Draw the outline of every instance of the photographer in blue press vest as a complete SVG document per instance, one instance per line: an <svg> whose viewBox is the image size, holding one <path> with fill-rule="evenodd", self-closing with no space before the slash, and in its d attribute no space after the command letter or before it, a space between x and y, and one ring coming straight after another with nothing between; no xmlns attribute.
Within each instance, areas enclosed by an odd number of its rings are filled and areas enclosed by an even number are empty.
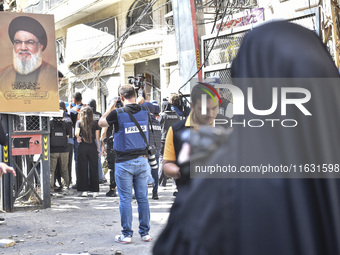
<svg viewBox="0 0 340 255"><path fill-rule="evenodd" d="M148 179L151 178L150 173L151 171L147 156L148 152L147 145L137 125L138 124L147 139L149 136L149 112L147 108L140 105L136 104L136 91L134 86L130 85L124 85L119 88L120 99L125 107L116 109L117 100L113 101L99 121L99 126L103 127L114 126L114 149L116 153L115 166L115 178L120 201L120 213L121 217L122 235L115 235L115 241L119 243L131 243L133 233L132 226L132 187L134 188L136 200L137 200L139 216L139 231L142 241L147 242L151 241L151 236L149 235L150 225L150 211L148 199ZM133 120L129 114L136 120L136 124Z"/></svg>

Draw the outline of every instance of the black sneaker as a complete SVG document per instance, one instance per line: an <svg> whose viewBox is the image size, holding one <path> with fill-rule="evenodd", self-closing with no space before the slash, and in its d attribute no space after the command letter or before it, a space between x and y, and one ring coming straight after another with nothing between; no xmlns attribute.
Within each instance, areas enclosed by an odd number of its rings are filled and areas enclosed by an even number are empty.
<svg viewBox="0 0 340 255"><path fill-rule="evenodd" d="M105 184L107 181L107 179L103 179L99 181L99 184Z"/></svg>
<svg viewBox="0 0 340 255"><path fill-rule="evenodd" d="M117 195L115 190L108 190L110 191L106 193L106 196L111 197L116 197Z"/></svg>
<svg viewBox="0 0 340 255"><path fill-rule="evenodd" d="M5 219L4 218L0 218L0 225L4 224L5 223Z"/></svg>
<svg viewBox="0 0 340 255"><path fill-rule="evenodd" d="M62 192L63 188L64 187L57 187L59 188L55 188L54 191L55 192Z"/></svg>
<svg viewBox="0 0 340 255"><path fill-rule="evenodd" d="M77 189L77 184L75 184L70 188L74 189Z"/></svg>
<svg viewBox="0 0 340 255"><path fill-rule="evenodd" d="M159 199L158 194L157 192L154 192L152 196L152 199L157 200Z"/></svg>

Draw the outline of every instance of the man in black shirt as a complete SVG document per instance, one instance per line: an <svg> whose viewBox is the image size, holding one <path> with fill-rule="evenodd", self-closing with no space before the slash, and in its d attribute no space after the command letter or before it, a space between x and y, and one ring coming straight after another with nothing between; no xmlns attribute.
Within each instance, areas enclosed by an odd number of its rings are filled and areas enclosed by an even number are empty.
<svg viewBox="0 0 340 255"><path fill-rule="evenodd" d="M71 135L72 138L72 127L65 122L62 117L55 117L50 121L51 131L50 136L51 140L51 144L50 163L50 184L51 192L55 191L54 190L54 179L56 167L58 160L60 160L60 173L65 182L66 187L69 187L68 161L69 160L68 143L68 139Z"/></svg>
<svg viewBox="0 0 340 255"><path fill-rule="evenodd" d="M78 114L83 106L82 99L82 94L79 92L75 92L73 95L74 103L75 105L72 109L71 107L70 114L71 119L72 121L73 127L74 129L78 118ZM78 148L79 146L79 144L76 137L74 137L74 149L73 151L74 153L75 169L77 169ZM77 184L75 184L71 187L74 189L77 189ZM77 176L77 170L76 171L76 178Z"/></svg>

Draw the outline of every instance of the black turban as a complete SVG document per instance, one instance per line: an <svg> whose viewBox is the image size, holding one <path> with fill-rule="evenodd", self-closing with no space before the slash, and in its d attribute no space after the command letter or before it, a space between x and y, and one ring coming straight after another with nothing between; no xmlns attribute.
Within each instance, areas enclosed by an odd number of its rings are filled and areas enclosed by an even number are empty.
<svg viewBox="0 0 340 255"><path fill-rule="evenodd" d="M40 43L44 46L42 50L44 51L47 45L47 35L45 30L41 24L36 20L30 17L26 16L19 16L11 21L11 22L8 29L10 39L13 44L14 40L14 37L17 31L21 30L24 31L31 33L37 37Z"/></svg>

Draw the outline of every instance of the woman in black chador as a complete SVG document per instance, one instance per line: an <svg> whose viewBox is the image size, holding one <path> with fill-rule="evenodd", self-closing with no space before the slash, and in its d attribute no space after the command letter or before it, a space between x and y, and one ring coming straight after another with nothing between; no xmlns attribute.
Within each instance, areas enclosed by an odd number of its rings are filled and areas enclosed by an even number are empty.
<svg viewBox="0 0 340 255"><path fill-rule="evenodd" d="M199 255L213 254L254 255L278 255L297 254L301 255L340 254L340 176L339 172L340 138L340 81L337 68L326 48L315 33L296 24L280 21L265 24L255 28L246 35L232 66L233 84L241 89L247 100L247 88L253 87L253 104L255 109L270 109L273 104L273 88L277 88L278 100L277 109L268 115L260 116L252 113L245 99L245 111L243 115L235 115L232 119L239 123L245 119L245 125L234 125L229 137L221 137L215 141L226 141L205 159L205 165L236 166L238 170L242 166L287 166L291 168L291 173L277 172L270 174L217 174L215 179L192 179L191 185L176 198L166 227L155 244L154 254ZM303 93L292 92L285 95L294 102L304 102L300 104L288 104L281 96L285 88L294 89L303 88ZM247 121L254 120L276 119L280 121L266 122L260 127L251 127ZM326 172L333 169L333 176L323 173L322 166ZM252 121L251 125L260 125L262 121ZM282 108L288 111L284 114ZM195 150L191 144L191 151ZM236 99L234 94L234 107Z"/></svg>

